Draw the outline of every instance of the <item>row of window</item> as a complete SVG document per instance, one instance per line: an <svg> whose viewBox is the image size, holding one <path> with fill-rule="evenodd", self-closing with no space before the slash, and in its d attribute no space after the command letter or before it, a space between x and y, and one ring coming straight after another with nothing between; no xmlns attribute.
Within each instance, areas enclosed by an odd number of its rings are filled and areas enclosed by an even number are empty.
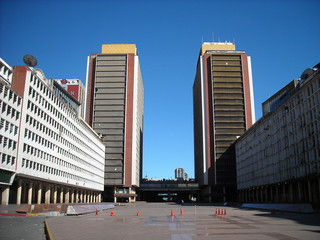
<svg viewBox="0 0 320 240"><path fill-rule="evenodd" d="M40 117L53 126L61 132L63 132L75 142L79 144L78 145L82 146L86 146L86 144L73 134L69 131L68 131L60 124L51 117L44 111L40 109L39 104L36 104L29 100L27 104L27 108L32 112ZM49 103L42 97L41 97L39 93L31 87L29 89L29 95L32 95L33 98L47 109L56 116L57 116L59 120L67 125L78 134L82 136L82 138L86 139L87 143L88 142L92 141L84 134L73 124L65 117L54 107ZM74 148L76 147L71 144L70 144L69 148ZM78 123L81 124L81 123L78 119ZM79 151L79 148L74 150ZM85 152L82 153L86 154ZM87 156L90 157L92 156Z"/></svg>
<svg viewBox="0 0 320 240"><path fill-rule="evenodd" d="M79 119L59 100L57 96L45 87L41 80L40 80L36 77L33 75L31 75L30 82L35 86L41 91L42 91L44 95L48 96L55 105L59 107L62 111L66 113L68 117L80 125L81 123ZM29 91L29 95L33 95L31 96L39 103L45 106L45 108L54 113L54 115L58 116L59 119L84 138L88 139L89 140L86 135L85 135L73 124L56 109L47 101L34 89L30 86Z"/></svg>
<svg viewBox="0 0 320 240"><path fill-rule="evenodd" d="M2 166L3 165L11 165L11 166L15 164L16 160L16 158L10 155L3 153L0 152L0 157Z"/></svg>
<svg viewBox="0 0 320 240"><path fill-rule="evenodd" d="M60 135L56 133L38 121L27 114L26 117L26 123L38 130L41 131L52 139L56 141L61 142L64 146L72 149L77 152L89 157L93 157L92 156L88 156L88 154L81 149L76 146L65 139L61 137L61 133L68 133L72 135L74 137L73 140L78 140L79 143L81 141L78 139L72 134L64 128L61 125L60 130ZM59 153L78 162L91 167L96 167L78 157L59 147L46 139L27 129L25 129L25 133L24 137L36 142L53 150L58 147L58 153Z"/></svg>
<svg viewBox="0 0 320 240"><path fill-rule="evenodd" d="M49 174L55 175L57 176L75 180L78 181L85 181L85 179L70 173L54 168L47 166L37 162L32 161L28 159L23 158L22 161L22 167L28 169L37 170L35 171L43 172Z"/></svg>
<svg viewBox="0 0 320 240"><path fill-rule="evenodd" d="M54 163L74 170L88 174L92 174L92 173L86 170L68 162L67 162L47 153L47 152L39 150L39 149L27 144L24 144L23 148L23 152L27 153L34 156ZM87 165L85 161L82 160L76 156L72 154L71 154L65 150L56 146L40 136L31 131L27 129L25 131L25 138L27 138L33 141L40 143L45 146L49 145L51 149L58 148L58 154L61 154L72 159Z"/></svg>
<svg viewBox="0 0 320 240"><path fill-rule="evenodd" d="M20 106L21 102L21 98L14 92L10 89L9 89L0 82L0 94L4 93L3 94L3 99L8 96L8 98L9 102L12 98L14 104L15 103L17 102L17 106Z"/></svg>
<svg viewBox="0 0 320 240"><path fill-rule="evenodd" d="M17 147L17 142L11 139L4 136L0 135L0 146L2 146L2 149L6 149L5 148L10 150L12 147L12 150L15 150Z"/></svg>
<svg viewBox="0 0 320 240"><path fill-rule="evenodd" d="M14 108L8 104L0 100L0 106L1 112L2 114L6 114L6 116L12 115L11 116L11 118L17 120L18 120L20 116L20 112L18 111Z"/></svg>
<svg viewBox="0 0 320 240"><path fill-rule="evenodd" d="M11 134L13 131L14 136L17 135L18 131L18 126L14 125L16 124L11 123L5 119L1 118L0 119L0 130L4 128L5 133L7 131Z"/></svg>

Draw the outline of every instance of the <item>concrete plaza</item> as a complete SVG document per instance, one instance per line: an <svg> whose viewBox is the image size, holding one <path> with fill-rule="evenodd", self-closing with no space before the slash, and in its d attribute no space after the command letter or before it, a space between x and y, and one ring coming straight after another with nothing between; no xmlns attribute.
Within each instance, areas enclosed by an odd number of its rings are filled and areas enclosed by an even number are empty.
<svg viewBox="0 0 320 240"><path fill-rule="evenodd" d="M69 216L48 218L46 221L52 238L56 240L71 239L110 239L114 240L127 239L137 239L142 240L146 239L159 240L167 239L174 240L219 239L223 240L234 239L284 240L307 239L320 239L320 213L306 214L302 214L264 211L211 205L188 205L182 206L172 203L131 203L116 207L112 210L100 211L97 216L96 213L78 216ZM216 215L216 209L225 209L228 215ZM170 216L172 210L175 216ZM113 210L114 216L109 215ZM140 216L136 216L139 210ZM183 211L181 215L181 207Z"/></svg>

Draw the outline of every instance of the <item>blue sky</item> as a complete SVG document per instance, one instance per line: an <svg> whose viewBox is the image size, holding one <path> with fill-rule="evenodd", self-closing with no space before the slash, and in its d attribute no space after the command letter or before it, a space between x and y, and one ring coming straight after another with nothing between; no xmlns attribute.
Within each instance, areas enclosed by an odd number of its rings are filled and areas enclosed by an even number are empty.
<svg viewBox="0 0 320 240"><path fill-rule="evenodd" d="M143 175L152 178L174 178L174 168L183 167L190 177L194 177L192 89L198 56L202 41L228 41L235 42L237 50L244 50L252 59L253 82L255 99L256 118L261 118L261 104L268 98L268 94L273 94L292 80L299 77L304 70L317 64L320 60L320 17L319 13L320 1L314 0L227 1L205 1L201 0L171 1L164 0L160 1L144 0L131 1L65 0L45 1L23 0L0 0L0 56L10 65L24 65L22 59L25 54L32 54L37 58L39 66L48 78L78 78L85 82L87 55L101 52L101 45L113 43L133 43L137 45L145 91L144 120L144 160Z"/></svg>

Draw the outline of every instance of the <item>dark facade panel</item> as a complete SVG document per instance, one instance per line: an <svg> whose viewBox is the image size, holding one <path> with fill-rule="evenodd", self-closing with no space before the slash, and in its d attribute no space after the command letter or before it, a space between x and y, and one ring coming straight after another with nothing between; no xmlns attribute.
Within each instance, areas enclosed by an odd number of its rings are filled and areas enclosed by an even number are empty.
<svg viewBox="0 0 320 240"><path fill-rule="evenodd" d="M241 134L245 132L245 111L243 86L241 60L241 55L226 55L212 54L211 59L212 85L214 106L213 113L215 132L215 152L217 181L216 184L236 184L235 167L235 159L233 143Z"/></svg>
<svg viewBox="0 0 320 240"><path fill-rule="evenodd" d="M122 117L111 117L107 118L103 117L94 117L94 121L95 123L94 127L99 126L98 124L103 122L107 123L111 122L118 123L124 123L124 118Z"/></svg>
<svg viewBox="0 0 320 240"><path fill-rule="evenodd" d="M123 184L124 148L125 109L127 65L127 55L108 55L98 54L96 58L96 67L94 101L93 125L94 129L106 139L105 172L105 185L119 185Z"/></svg>

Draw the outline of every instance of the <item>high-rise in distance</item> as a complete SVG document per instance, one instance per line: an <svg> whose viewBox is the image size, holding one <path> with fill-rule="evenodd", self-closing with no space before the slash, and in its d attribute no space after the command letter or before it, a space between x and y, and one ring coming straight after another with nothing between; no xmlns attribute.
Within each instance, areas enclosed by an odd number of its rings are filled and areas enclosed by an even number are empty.
<svg viewBox="0 0 320 240"><path fill-rule="evenodd" d="M234 44L229 42L222 43L218 42L206 42L202 44L197 65L197 70L193 87L194 130L195 179L198 181L201 188L200 196L200 200L205 201L228 201L236 199L236 168L235 149L234 142L240 136L255 122L254 102L253 93L251 62L251 58L243 51L236 51Z"/></svg>
<svg viewBox="0 0 320 240"><path fill-rule="evenodd" d="M103 200L111 200L110 197L115 201L125 200L131 202L136 200L136 191L139 186L140 180L142 176L142 158L143 136L143 118L144 90L136 44L103 44L101 54L92 54L88 59L86 86L87 95L86 106L86 120L100 136L104 137L105 149L105 173L104 182L105 188Z"/></svg>

